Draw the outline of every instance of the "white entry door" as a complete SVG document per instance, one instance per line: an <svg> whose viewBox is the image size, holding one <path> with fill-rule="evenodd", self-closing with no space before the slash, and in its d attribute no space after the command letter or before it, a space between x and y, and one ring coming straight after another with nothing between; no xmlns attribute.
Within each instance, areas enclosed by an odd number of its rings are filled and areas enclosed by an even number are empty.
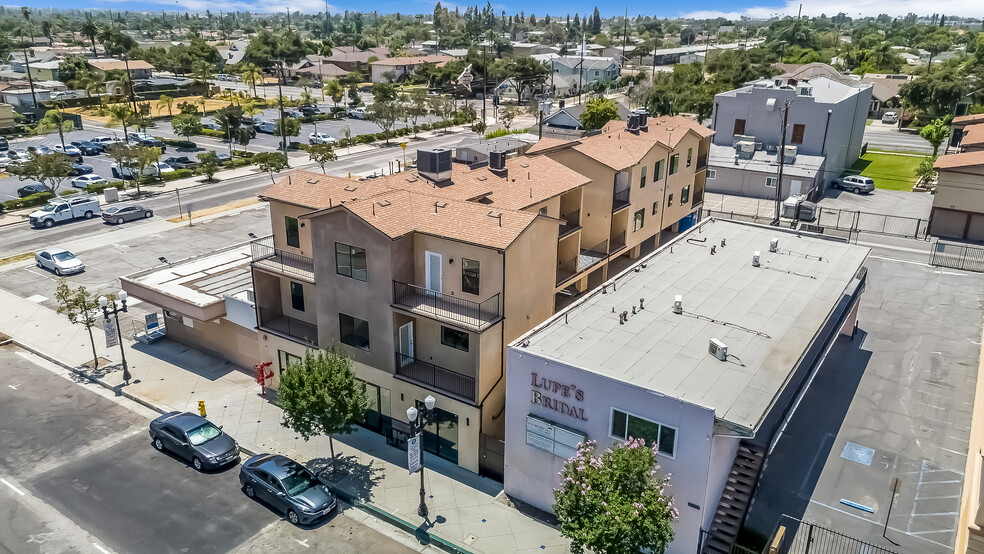
<svg viewBox="0 0 984 554"><path fill-rule="evenodd" d="M413 322L409 322L399 327L399 351L402 355L400 358L400 366L404 367L412 363L414 355Z"/></svg>
<svg viewBox="0 0 984 554"><path fill-rule="evenodd" d="M442 257L440 254L427 251L425 253L425 288L429 291L438 292L442 292Z"/></svg>
<svg viewBox="0 0 984 554"><path fill-rule="evenodd" d="M792 180L790 188L790 193L789 191L790 196L797 196L801 194L802 184L802 180Z"/></svg>

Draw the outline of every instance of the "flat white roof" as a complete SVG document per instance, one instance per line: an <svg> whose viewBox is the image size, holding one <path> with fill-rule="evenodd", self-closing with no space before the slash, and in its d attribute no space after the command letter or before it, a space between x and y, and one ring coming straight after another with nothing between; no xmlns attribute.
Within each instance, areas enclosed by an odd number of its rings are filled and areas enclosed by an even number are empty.
<svg viewBox="0 0 984 554"><path fill-rule="evenodd" d="M712 409L718 419L755 430L805 352L860 269L870 249L825 238L772 227L709 219L607 282L604 293L599 288L512 343L510 347ZM721 361L708 353L709 342L713 337L728 345L729 361ZM682 295L683 315L672 313L675 295ZM778 237L779 253L769 253L770 240ZM751 266L754 251L760 251L761 268ZM627 323L620 325L618 313L629 311Z"/></svg>
<svg viewBox="0 0 984 554"><path fill-rule="evenodd" d="M252 289L252 282L250 266L251 258L251 247L249 242L202 256L176 262L164 267L159 267L125 276L125 280L189 304L201 307L224 301L225 296Z"/></svg>

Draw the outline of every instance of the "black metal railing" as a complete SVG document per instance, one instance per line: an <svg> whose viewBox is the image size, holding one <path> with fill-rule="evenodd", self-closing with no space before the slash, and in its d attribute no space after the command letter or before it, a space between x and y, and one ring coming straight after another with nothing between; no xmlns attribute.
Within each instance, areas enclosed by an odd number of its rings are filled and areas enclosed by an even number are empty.
<svg viewBox="0 0 984 554"><path fill-rule="evenodd" d="M563 237L580 228L580 210L576 210L560 217L565 222L560 226L559 237Z"/></svg>
<svg viewBox="0 0 984 554"><path fill-rule="evenodd" d="M700 189L695 191L693 195L691 203L691 207L696 207L702 204L704 199L704 189Z"/></svg>
<svg viewBox="0 0 984 554"><path fill-rule="evenodd" d="M704 156L698 156L697 160L696 171L699 171L706 168L707 164L707 155L702 155Z"/></svg>
<svg viewBox="0 0 984 554"><path fill-rule="evenodd" d="M612 210L614 212L626 207L630 204L629 199L629 187L621 190L615 190L613 195L613 199Z"/></svg>
<svg viewBox="0 0 984 554"><path fill-rule="evenodd" d="M897 551L862 540L811 522L803 521L788 515L782 515L769 542L769 552L775 552L779 554L850 554L862 552L873 554L897 554Z"/></svg>
<svg viewBox="0 0 984 554"><path fill-rule="evenodd" d="M479 330L483 330L501 317L500 295L498 293L481 302L477 302L434 291L399 281L393 281L393 295L395 304L416 313L464 325Z"/></svg>
<svg viewBox="0 0 984 554"><path fill-rule="evenodd" d="M287 316L274 310L260 307L258 310L259 314L259 325L260 329L267 330L296 339L306 344L317 347L318 343L318 330L316 325Z"/></svg>
<svg viewBox="0 0 984 554"><path fill-rule="evenodd" d="M251 242L251 256L253 264L281 274L290 275L313 280L314 274L313 258L275 248L272 237L265 237Z"/></svg>
<svg viewBox="0 0 984 554"><path fill-rule="evenodd" d="M400 376L429 387L439 392L450 393L474 403L476 397L475 382L474 378L443 367L432 364L401 353L396 352L396 374Z"/></svg>
<svg viewBox="0 0 984 554"><path fill-rule="evenodd" d="M613 234L610 241L611 246L610 249L610 253L614 253L620 250L626 246L626 231L622 231Z"/></svg>
<svg viewBox="0 0 984 554"><path fill-rule="evenodd" d="M950 242L939 240L932 247L930 251L930 264L935 266L980 272L984 271L984 246Z"/></svg>

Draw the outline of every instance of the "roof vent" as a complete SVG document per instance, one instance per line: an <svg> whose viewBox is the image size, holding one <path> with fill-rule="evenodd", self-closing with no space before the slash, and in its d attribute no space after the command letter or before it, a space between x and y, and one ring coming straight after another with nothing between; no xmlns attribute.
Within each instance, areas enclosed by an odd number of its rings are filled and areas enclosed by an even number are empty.
<svg viewBox="0 0 984 554"><path fill-rule="evenodd" d="M639 131L639 116L634 114L629 116L626 127L627 131L635 133Z"/></svg>
<svg viewBox="0 0 984 554"><path fill-rule="evenodd" d="M421 176L435 183L450 182L452 174L452 153L450 149L444 148L434 148L432 149L422 149L417 151L417 173Z"/></svg>
<svg viewBox="0 0 984 554"><path fill-rule="evenodd" d="M501 176L505 175L507 171L506 166L506 153L501 151L492 151L489 155L489 167L491 171L497 175Z"/></svg>
<svg viewBox="0 0 984 554"><path fill-rule="evenodd" d="M683 311L682 304L682 295L676 295L675 298L672 309L674 314L680 315Z"/></svg>
<svg viewBox="0 0 984 554"><path fill-rule="evenodd" d="M760 251L756 251L753 253L752 262L752 266L755 267L760 267Z"/></svg>
<svg viewBox="0 0 984 554"><path fill-rule="evenodd" d="M778 251L778 238L775 238L771 239L770 244L769 251L773 253L779 252Z"/></svg>

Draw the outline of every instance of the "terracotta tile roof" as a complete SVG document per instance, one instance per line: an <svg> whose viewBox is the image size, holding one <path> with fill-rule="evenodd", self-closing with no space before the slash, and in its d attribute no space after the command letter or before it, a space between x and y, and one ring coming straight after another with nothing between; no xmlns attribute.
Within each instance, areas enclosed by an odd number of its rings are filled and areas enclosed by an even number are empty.
<svg viewBox="0 0 984 554"><path fill-rule="evenodd" d="M341 203L351 202L381 193L389 189L378 180L360 181L339 177L320 174L297 169L262 192L259 196L264 200L272 200L319 210L336 206Z"/></svg>
<svg viewBox="0 0 984 554"><path fill-rule="evenodd" d="M984 166L984 150L981 151L952 154L938 157L934 165L934 169L940 170L977 166Z"/></svg>
<svg viewBox="0 0 984 554"><path fill-rule="evenodd" d="M536 144L526 151L526 155L532 155L555 149L561 149L565 147L573 147L580 142L576 140L567 140L549 137L538 140Z"/></svg>
<svg viewBox="0 0 984 554"><path fill-rule="evenodd" d="M459 201L403 190L392 190L339 207L349 211L393 239L415 232L501 249L507 248L539 215L534 213L496 208L472 202Z"/></svg>
<svg viewBox="0 0 984 554"><path fill-rule="evenodd" d="M102 71L119 70L125 70L127 66L126 62L117 60L109 61L96 61L95 60L87 62L91 66ZM152 70L156 68L149 63L143 60L129 60L129 67L131 70L140 69L148 69Z"/></svg>
<svg viewBox="0 0 984 554"><path fill-rule="evenodd" d="M960 124L977 123L984 122L984 114L974 114L972 115L967 115L956 117L952 120L952 124Z"/></svg>
<svg viewBox="0 0 984 554"><path fill-rule="evenodd" d="M448 62L456 60L454 57L442 55L424 55L426 56L406 57L399 57L383 59L373 62L369 65L392 66L415 65L426 63L434 63L441 67Z"/></svg>
<svg viewBox="0 0 984 554"><path fill-rule="evenodd" d="M979 124L977 125L972 125L965 128L960 143L963 146L984 144L984 124Z"/></svg>
<svg viewBox="0 0 984 554"><path fill-rule="evenodd" d="M580 142L574 149L595 160L616 170L622 170L638 163L640 159L648 153L656 143L672 149L682 140L686 133L691 132L702 138L713 136L714 131L688 118L679 116L664 116L648 119L648 130L633 134L625 130L627 121L611 121L602 128L601 133L580 139Z"/></svg>

